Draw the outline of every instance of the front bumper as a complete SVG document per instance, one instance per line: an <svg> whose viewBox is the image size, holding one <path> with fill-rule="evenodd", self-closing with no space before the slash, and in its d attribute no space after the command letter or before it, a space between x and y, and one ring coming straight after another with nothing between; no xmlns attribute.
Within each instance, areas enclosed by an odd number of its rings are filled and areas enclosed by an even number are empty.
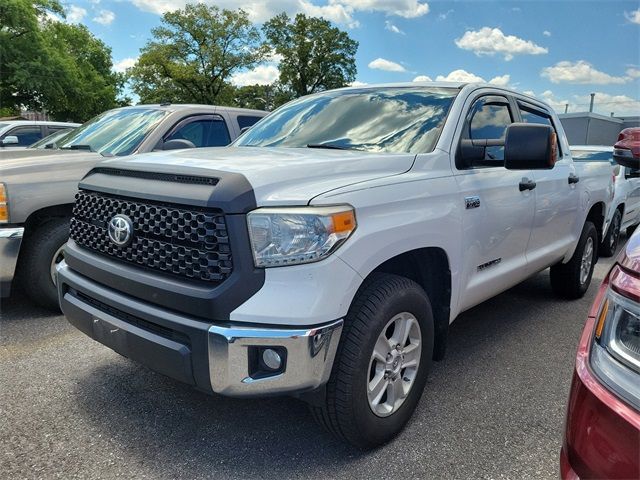
<svg viewBox="0 0 640 480"><path fill-rule="evenodd" d="M0 297L4 298L9 296L19 253L20 247L24 232L24 227L2 227L0 230Z"/></svg>
<svg viewBox="0 0 640 480"><path fill-rule="evenodd" d="M227 322L213 322L185 316L122 294L78 274L62 262L58 268L58 285L61 307L69 322L87 335L117 352L168 376L206 391L237 397L275 395L313 390L328 381L344 321L338 320L311 327L296 328L273 326L240 325ZM262 353L268 347L280 353L282 364L280 368L270 371L260 359Z"/></svg>

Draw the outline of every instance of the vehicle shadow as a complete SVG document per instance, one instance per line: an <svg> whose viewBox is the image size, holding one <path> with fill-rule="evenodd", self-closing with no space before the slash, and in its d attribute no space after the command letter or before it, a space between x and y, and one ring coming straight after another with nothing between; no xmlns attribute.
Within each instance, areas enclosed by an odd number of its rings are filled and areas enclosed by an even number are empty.
<svg viewBox="0 0 640 480"><path fill-rule="evenodd" d="M78 383L75 397L91 426L111 438L160 476L209 477L215 472L226 477L250 477L262 475L292 477L300 475L303 470L317 476L338 476L345 465L355 463L379 473L389 469L388 461L375 470L375 465L408 438L419 441L417 451L432 455L433 466L446 461L452 474L464 465L455 456L466 444L479 455L505 455L489 436L484 446L472 445L474 435L486 436L499 429L507 411L522 418L521 423L551 437L548 448L552 455L559 446L562 418L575 350L584 315L579 312L577 320L558 328L564 317L576 318L576 311L585 313L600 280L597 276L586 298L576 302L560 302L552 296L547 273L543 273L465 313L451 327L447 359L435 364L421 403L413 420L398 440L371 452L363 452L335 440L316 425L302 402L287 397L250 400L204 395L114 354L114 362L99 365ZM553 412L531 412L522 407L537 387L543 395L553 395ZM547 376L529 372L542 357L560 372L558 386L550 389ZM452 435L449 426L467 424L465 435ZM543 353L530 346L533 338L539 339ZM398 462L394 471L412 471ZM453 447L450 454L442 444Z"/></svg>

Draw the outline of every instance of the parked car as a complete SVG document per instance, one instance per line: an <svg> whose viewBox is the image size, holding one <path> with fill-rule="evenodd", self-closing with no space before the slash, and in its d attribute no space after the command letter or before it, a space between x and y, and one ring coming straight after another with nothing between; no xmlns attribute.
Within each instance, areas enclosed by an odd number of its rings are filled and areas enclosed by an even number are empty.
<svg viewBox="0 0 640 480"><path fill-rule="evenodd" d="M614 181L613 199L605 220L605 233L600 246L600 256L610 257L615 254L618 244L620 232L625 230L629 235L640 222L640 168L623 167L615 163L613 159L613 147L585 145L571 147L572 156L575 162L606 162L612 164L612 177Z"/></svg>
<svg viewBox="0 0 640 480"><path fill-rule="evenodd" d="M431 362L444 356L449 323L463 312L550 266L553 291L566 298L581 298L590 283L609 197L610 165L597 164L587 169L573 162L560 120L548 105L527 95L489 85L427 82L341 89L304 97L279 108L226 148L168 152L102 161L82 180L73 212L70 238L57 271L61 307L70 322L86 334L127 357L202 390L231 396L296 395L308 402L317 420L338 437L361 447L371 447L392 439L409 420L423 392Z"/></svg>
<svg viewBox="0 0 640 480"><path fill-rule="evenodd" d="M45 137L38 141L28 146L27 148L34 149L57 149L56 142L66 136L74 128L69 128L67 129L62 129Z"/></svg>
<svg viewBox="0 0 640 480"><path fill-rule="evenodd" d="M65 130L79 126L81 124L66 122L38 121L20 120L0 120L0 150L5 149L25 148L43 138L61 130Z"/></svg>
<svg viewBox="0 0 640 480"><path fill-rule="evenodd" d="M580 340L567 409L565 433L560 458L561 478L569 480L584 478L633 479L640 478L640 231L636 231L603 281L590 312Z"/></svg>
<svg viewBox="0 0 640 480"><path fill-rule="evenodd" d="M261 119L267 113L262 111L199 105L165 105L125 107L103 113L57 140L51 149L29 149L0 152L0 294L8 297L15 274L22 281L26 291L36 303L52 309L59 309L55 282L55 266L63 257L63 247L67 239L72 208L79 180L101 159L169 149L226 145L238 136L242 128Z"/></svg>

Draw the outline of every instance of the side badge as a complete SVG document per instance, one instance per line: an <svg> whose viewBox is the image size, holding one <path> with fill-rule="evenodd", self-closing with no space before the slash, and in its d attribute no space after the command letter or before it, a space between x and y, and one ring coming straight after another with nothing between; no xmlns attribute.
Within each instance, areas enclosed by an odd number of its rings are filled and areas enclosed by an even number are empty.
<svg viewBox="0 0 640 480"><path fill-rule="evenodd" d="M480 198L479 196L468 196L470 197L465 197L465 203L466 209L470 209L479 208L481 203Z"/></svg>

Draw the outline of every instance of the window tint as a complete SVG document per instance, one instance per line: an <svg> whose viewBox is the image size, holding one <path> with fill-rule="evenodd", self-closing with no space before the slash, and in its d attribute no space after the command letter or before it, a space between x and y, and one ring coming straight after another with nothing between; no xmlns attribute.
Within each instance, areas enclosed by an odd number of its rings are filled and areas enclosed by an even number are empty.
<svg viewBox="0 0 640 480"><path fill-rule="evenodd" d="M492 96L478 99L472 107L466 119L461 139L460 153L462 164L458 167L465 168L483 166L501 166L504 161L504 142L507 127L513 120L508 102L505 98ZM483 141L487 141L486 145L482 145Z"/></svg>
<svg viewBox="0 0 640 480"><path fill-rule="evenodd" d="M167 137L165 141L176 139L184 139L190 141L197 147L227 146L231 140L225 122L219 118L215 119L207 118L193 121L184 125Z"/></svg>
<svg viewBox="0 0 640 480"><path fill-rule="evenodd" d="M25 126L21 127L17 127L10 130L5 136L14 136L18 137L19 142L16 146L28 146L42 138L41 130L39 126Z"/></svg>
<svg viewBox="0 0 640 480"><path fill-rule="evenodd" d="M436 143L450 107L459 90L451 88L404 87L368 88L359 88L329 91L300 98L277 109L238 139L235 146L274 146L294 148L305 148L309 145L327 144L334 148L391 153L423 153L432 151Z"/></svg>
<svg viewBox="0 0 640 480"><path fill-rule="evenodd" d="M243 115L237 117L238 124L240 128L241 129L252 126L263 117L249 116Z"/></svg>
<svg viewBox="0 0 640 480"><path fill-rule="evenodd" d="M523 122L527 123L540 124L551 126L556 132L557 137L557 131L552 121L550 115L545 113L519 104L521 117ZM561 157L562 154L559 143L556 144L558 151Z"/></svg>
<svg viewBox="0 0 640 480"><path fill-rule="evenodd" d="M583 162L590 162L592 161L613 163L612 152L606 151L602 152L602 151L575 150L571 150L571 154L574 161Z"/></svg>

